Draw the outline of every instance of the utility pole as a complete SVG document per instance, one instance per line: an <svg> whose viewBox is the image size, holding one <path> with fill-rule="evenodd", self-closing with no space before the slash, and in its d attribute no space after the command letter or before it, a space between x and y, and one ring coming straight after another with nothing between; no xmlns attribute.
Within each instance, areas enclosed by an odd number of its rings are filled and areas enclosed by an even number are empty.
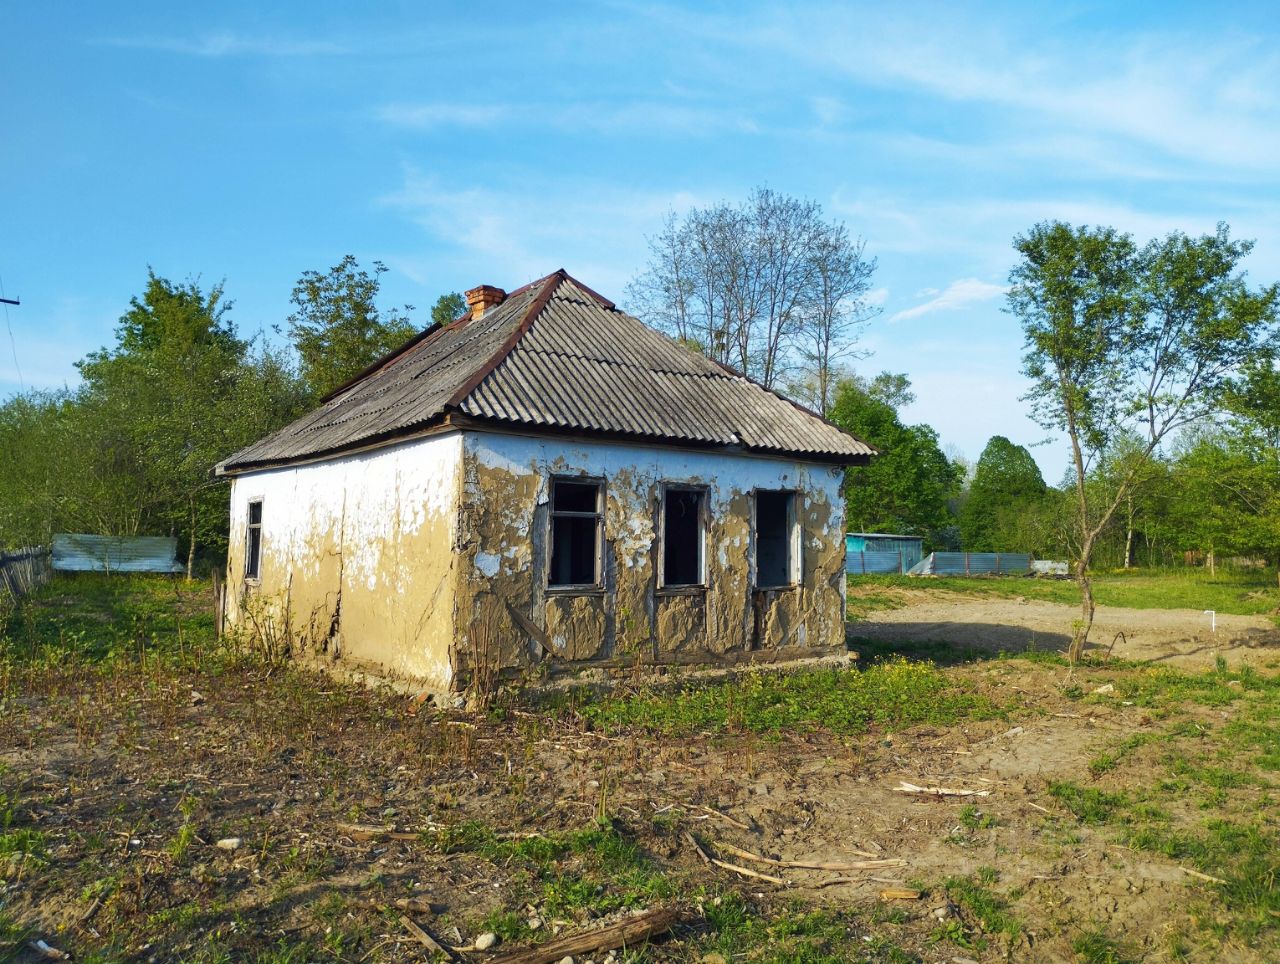
<svg viewBox="0 0 1280 964"><path fill-rule="evenodd" d="M20 305L20 299L9 299L0 297L0 304L11 305Z"/></svg>

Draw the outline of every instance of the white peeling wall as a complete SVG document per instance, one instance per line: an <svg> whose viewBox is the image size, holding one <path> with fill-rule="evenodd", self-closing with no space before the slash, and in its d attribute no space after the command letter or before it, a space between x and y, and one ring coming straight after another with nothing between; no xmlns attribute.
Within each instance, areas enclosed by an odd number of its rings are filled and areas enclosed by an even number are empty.
<svg viewBox="0 0 1280 964"><path fill-rule="evenodd" d="M234 478L231 495L231 542L229 556L229 614L233 622L249 620L239 603L280 606L287 601L293 636L310 645L448 687L452 675L448 653L453 633L452 606L454 567L452 547L456 530L462 447L461 435L452 433L319 463L255 473ZM263 500L260 583L245 582L244 551L249 502Z"/></svg>

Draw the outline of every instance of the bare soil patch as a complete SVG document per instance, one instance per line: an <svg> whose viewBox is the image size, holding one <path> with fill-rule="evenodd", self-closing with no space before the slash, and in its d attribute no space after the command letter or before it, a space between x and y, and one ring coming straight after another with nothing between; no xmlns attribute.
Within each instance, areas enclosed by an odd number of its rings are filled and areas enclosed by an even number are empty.
<svg viewBox="0 0 1280 964"><path fill-rule="evenodd" d="M1064 651L1071 639L1073 622L1081 617L1078 606L1018 598L930 594L929 592L895 591L902 608L875 611L851 630L856 636L888 644L903 642L947 643L984 652ZM1206 612L1183 609L1143 609L1097 606L1091 637L1092 650L1110 650L1113 657L1134 660L1149 660L1192 669L1210 668L1219 654L1232 663L1257 663L1280 655L1280 632L1269 617L1216 614L1216 631Z"/></svg>

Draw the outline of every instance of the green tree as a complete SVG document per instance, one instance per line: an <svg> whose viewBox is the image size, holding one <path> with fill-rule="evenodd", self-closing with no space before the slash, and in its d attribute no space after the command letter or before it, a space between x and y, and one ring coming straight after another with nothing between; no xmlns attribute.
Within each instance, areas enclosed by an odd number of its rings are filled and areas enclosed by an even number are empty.
<svg viewBox="0 0 1280 964"><path fill-rule="evenodd" d="M1221 406L1241 368L1273 348L1279 286L1250 290L1238 265L1253 247L1250 242L1232 241L1224 224L1214 234L1194 239L1177 232L1138 249L1131 237L1109 228L1076 227L1060 222L1045 222L1013 241L1021 259L1011 272L1007 309L1021 321L1025 337L1024 371L1033 385L1027 396L1034 416L1044 427L1065 432L1070 442L1076 493L1075 521L1076 573L1081 592L1082 617L1068 652L1074 662L1082 655L1095 614L1090 572L1094 547L1134 483L1142 461L1137 459L1102 499L1089 492L1089 467L1125 432L1142 436L1141 458L1150 458L1172 432L1210 416Z"/></svg>
<svg viewBox="0 0 1280 964"><path fill-rule="evenodd" d="M841 383L829 418L836 424L868 442L881 453L867 466L849 468L846 478L847 523L851 531L876 531L923 535L931 546L942 542L954 521L947 503L960 481L962 469L948 460L939 447L937 433L926 425L903 425L894 406L880 395L883 389L892 386L895 399L910 398L909 385L904 376L883 376L872 382L849 380Z"/></svg>
<svg viewBox="0 0 1280 964"><path fill-rule="evenodd" d="M117 327L114 345L87 355L79 364L84 381L75 391L15 396L0 406L0 477L0 544L46 543L55 531L75 531L114 535L167 532L182 538L190 571L200 548L215 554L226 546L227 488L210 473L215 462L298 415L304 402L304 389L283 352L254 346L237 336L220 284L206 291L193 281L177 285L150 273L143 294L133 299Z"/></svg>
<svg viewBox="0 0 1280 964"><path fill-rule="evenodd" d="M440 295L431 310L431 322L446 327L468 311L468 304L462 294L455 292Z"/></svg>
<svg viewBox="0 0 1280 964"><path fill-rule="evenodd" d="M959 520L962 544L966 551L1012 551L1026 548L1020 544L1020 523L1024 514L1045 496L1046 486L1037 464L1028 450L1001 435L990 438L980 457Z"/></svg>
<svg viewBox="0 0 1280 964"><path fill-rule="evenodd" d="M300 277L291 294L291 302L296 310L288 317L290 337L299 357L302 378L313 398L322 398L369 366L372 362L403 344L416 331L406 314L413 306L383 311L377 305L381 275L388 270L381 262L373 262L373 274L362 269L354 256L348 255L326 273L307 271Z"/></svg>
<svg viewBox="0 0 1280 964"><path fill-rule="evenodd" d="M227 453L229 428L238 419L231 402L243 373L248 344L237 336L227 316L230 307L219 284L204 292L195 280L176 285L150 272L143 296L134 298L117 326L115 347L94 352L77 364L85 383L79 398L80 417L90 428L86 435L102 446L97 459L104 476L119 480L133 494L130 517L113 524L103 520L96 529L114 534L135 534L146 520L186 537L189 576L198 546L209 533L224 526L219 517L225 510L225 494L213 491L221 485L209 472L215 461Z"/></svg>

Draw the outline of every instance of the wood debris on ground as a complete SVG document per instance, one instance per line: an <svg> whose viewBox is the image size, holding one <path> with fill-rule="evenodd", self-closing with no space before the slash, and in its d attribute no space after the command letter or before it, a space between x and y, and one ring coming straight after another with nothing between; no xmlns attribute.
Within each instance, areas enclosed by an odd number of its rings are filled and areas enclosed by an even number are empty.
<svg viewBox="0 0 1280 964"><path fill-rule="evenodd" d="M987 790L958 789L939 786L924 787L900 780L899 786L893 788L898 792L946 797L990 796L991 791Z"/></svg>
<svg viewBox="0 0 1280 964"><path fill-rule="evenodd" d="M582 955L633 947L668 932L686 916L686 912L677 907L659 907L637 913L601 928L561 937L533 948L512 951L492 959L492 964L554 964L567 956Z"/></svg>

